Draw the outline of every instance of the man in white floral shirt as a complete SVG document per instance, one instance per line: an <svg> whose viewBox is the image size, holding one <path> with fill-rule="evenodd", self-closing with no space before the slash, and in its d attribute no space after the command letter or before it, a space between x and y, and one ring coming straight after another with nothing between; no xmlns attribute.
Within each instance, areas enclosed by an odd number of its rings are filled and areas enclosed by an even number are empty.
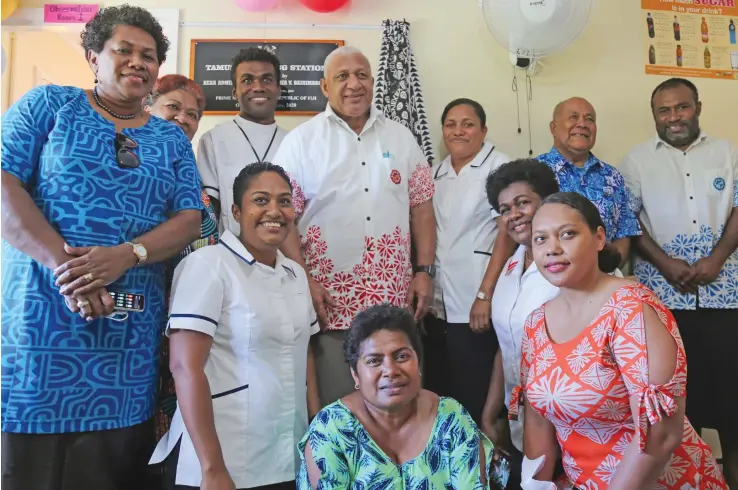
<svg viewBox="0 0 738 490"><path fill-rule="evenodd" d="M314 348L321 402L328 404L352 391L355 385L343 356L342 346L344 333L357 313L373 305L384 303L413 307L417 321L426 313L432 300L436 235L432 200L434 188L429 166L413 134L404 126L385 117L372 105L373 79L369 62L359 50L349 46L336 49L327 57L321 89L328 98L327 110L295 129L286 136L273 161L290 173L293 187L293 205L298 216L296 229L283 249L284 254L302 264L308 273L313 301L323 332L316 336ZM411 266L411 239L415 247L417 268Z"/></svg>
<svg viewBox="0 0 738 490"><path fill-rule="evenodd" d="M643 235L635 240L638 254L634 269L638 279L658 295L675 316L684 344L688 361L687 400L687 417L696 428L709 427L719 431L726 480L731 488L738 488L738 418L735 413L738 402L738 354L738 227L738 151L731 142L712 138L700 130L699 119L702 108L697 89L689 80L674 78L661 83L653 92L651 105L658 135L631 151L619 167L632 194L634 211L638 212L643 225Z"/></svg>

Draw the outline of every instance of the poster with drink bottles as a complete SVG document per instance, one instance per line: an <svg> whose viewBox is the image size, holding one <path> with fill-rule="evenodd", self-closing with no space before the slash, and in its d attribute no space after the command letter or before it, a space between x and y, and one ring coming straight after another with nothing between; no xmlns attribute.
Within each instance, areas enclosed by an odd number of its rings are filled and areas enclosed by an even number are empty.
<svg viewBox="0 0 738 490"><path fill-rule="evenodd" d="M642 30L647 41L644 50L645 74L685 77L715 78L738 81L738 0L641 0L642 16Z"/></svg>

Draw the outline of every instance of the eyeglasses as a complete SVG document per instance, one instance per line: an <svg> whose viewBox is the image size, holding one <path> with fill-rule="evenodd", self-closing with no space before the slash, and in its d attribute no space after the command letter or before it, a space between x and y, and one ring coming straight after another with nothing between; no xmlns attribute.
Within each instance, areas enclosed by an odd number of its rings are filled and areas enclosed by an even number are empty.
<svg viewBox="0 0 738 490"><path fill-rule="evenodd" d="M117 160L119 168L137 168L140 164L140 160L136 154L131 151L139 146L134 140L121 133L117 133L114 141L114 145L116 152Z"/></svg>

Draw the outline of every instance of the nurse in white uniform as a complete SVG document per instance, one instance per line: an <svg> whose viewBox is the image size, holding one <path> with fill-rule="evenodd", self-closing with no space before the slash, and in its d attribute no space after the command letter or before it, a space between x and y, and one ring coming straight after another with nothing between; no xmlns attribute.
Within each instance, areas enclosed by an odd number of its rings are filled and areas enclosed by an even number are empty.
<svg viewBox="0 0 738 490"><path fill-rule="evenodd" d="M482 430L498 446L511 453L513 462L510 482L506 488L519 488L522 458L522 419L510 422L510 431L513 447L503 447L505 443L496 429L496 421L503 412L503 407L508 407L512 390L520 381L521 344L525 321L531 312L558 294L558 288L549 283L538 270L531 254L531 224L535 211L542 200L549 195L558 192L559 188L555 175L550 168L534 159L521 159L502 165L488 177L487 192L489 202L501 216L501 229L519 246L503 268L494 291L492 302L492 321L499 343L499 349L494 360L494 367L481 424Z"/></svg>
<svg viewBox="0 0 738 490"><path fill-rule="evenodd" d="M454 398L468 410L475 421L479 423L485 399L497 343L488 318L484 329L475 329L470 326L470 312L480 287L497 233L497 215L491 208L486 197L485 187L487 175L510 158L485 139L487 132L485 111L479 103L468 99L458 99L449 103L443 111L442 119L444 143L450 155L431 169L436 191L433 201L437 229L436 282L433 315L426 318L426 388L440 395Z"/></svg>
<svg viewBox="0 0 738 490"><path fill-rule="evenodd" d="M294 489L299 460L296 445L307 431L309 410L313 415L319 410L316 380L309 343L310 337L319 330L305 273L302 268L277 251L287 235L287 226L294 218L289 180L281 168L266 162L245 166L234 182L233 216L241 231L238 238L226 230L219 244L192 252L176 269L167 332L170 337L170 364L177 388L178 406L170 430L160 442L151 460L152 465L169 457L174 476L173 489L232 490L258 487L273 490Z"/></svg>

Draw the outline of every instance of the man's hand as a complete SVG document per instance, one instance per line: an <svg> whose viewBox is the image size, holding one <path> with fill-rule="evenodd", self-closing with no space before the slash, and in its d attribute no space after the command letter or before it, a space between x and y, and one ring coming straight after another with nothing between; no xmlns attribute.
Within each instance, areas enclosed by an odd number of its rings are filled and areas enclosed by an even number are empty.
<svg viewBox="0 0 738 490"><path fill-rule="evenodd" d="M723 265L720 261L712 256L708 256L700 259L695 262L692 267L694 271L694 276L691 282L692 286L696 288L700 285L705 285L714 282L717 278Z"/></svg>
<svg viewBox="0 0 738 490"><path fill-rule="evenodd" d="M413 278L409 286L407 297L407 306L412 309L415 299L417 299L417 305L415 308L414 317L416 322L420 321L427 313L431 305L433 296L434 287L433 280L429 274L425 272L417 272Z"/></svg>
<svg viewBox="0 0 738 490"><path fill-rule="evenodd" d="M319 323L322 328L328 325L328 308L337 306L336 301L324 287L319 282L314 279L309 277L309 286L314 308L318 317Z"/></svg>
<svg viewBox="0 0 738 490"><path fill-rule="evenodd" d="M697 291L692 282L695 277L696 273L694 268L684 260L672 258L669 258L667 262L664 263L660 269L665 278L681 292L684 293L693 293Z"/></svg>
<svg viewBox="0 0 738 490"><path fill-rule="evenodd" d="M481 333L490 330L491 306L491 301L486 301L476 298L472 306L470 313L470 326L471 330L477 333Z"/></svg>
<svg viewBox="0 0 738 490"><path fill-rule="evenodd" d="M130 245L126 244L113 247L96 246L92 247L71 247L65 243L65 252L75 257L54 270L54 275L57 279L55 284L61 287L60 294L67 296L80 297L106 286L120 278L128 269L136 266L137 260Z"/></svg>

